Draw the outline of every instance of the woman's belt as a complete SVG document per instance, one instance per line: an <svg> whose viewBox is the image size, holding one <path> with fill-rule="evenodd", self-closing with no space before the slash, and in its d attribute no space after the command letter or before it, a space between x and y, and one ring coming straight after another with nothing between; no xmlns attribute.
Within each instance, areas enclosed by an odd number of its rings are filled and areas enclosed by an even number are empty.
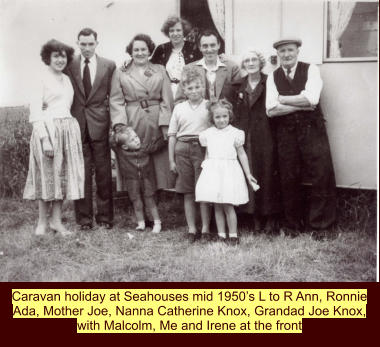
<svg viewBox="0 0 380 347"><path fill-rule="evenodd" d="M144 100L139 100L127 102L127 106L136 106L140 105L143 109L145 109L149 107L154 105L158 105L160 104L160 100L148 99L142 99Z"/></svg>

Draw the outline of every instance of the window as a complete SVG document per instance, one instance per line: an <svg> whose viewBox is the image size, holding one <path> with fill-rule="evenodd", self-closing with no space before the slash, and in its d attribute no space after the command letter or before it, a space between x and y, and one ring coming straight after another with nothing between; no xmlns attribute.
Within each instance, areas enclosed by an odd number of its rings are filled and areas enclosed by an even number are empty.
<svg viewBox="0 0 380 347"><path fill-rule="evenodd" d="M378 2L358 2L336 1L328 1L325 14L325 38L324 61L364 61L377 60L378 54L378 45L377 41L378 29Z"/></svg>
<svg viewBox="0 0 380 347"><path fill-rule="evenodd" d="M181 17L186 18L193 26L193 32L189 34L188 40L195 40L196 35L206 29L211 29L217 33L221 42L221 47L219 51L221 53L225 51L224 45L225 33L225 7L224 0L198 0L194 1L184 0L180 0L180 13Z"/></svg>

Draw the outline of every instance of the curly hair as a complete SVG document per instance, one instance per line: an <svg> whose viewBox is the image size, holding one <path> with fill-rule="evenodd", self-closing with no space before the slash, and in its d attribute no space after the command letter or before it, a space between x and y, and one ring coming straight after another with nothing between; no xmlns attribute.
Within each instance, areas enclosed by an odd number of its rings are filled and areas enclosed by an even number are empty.
<svg viewBox="0 0 380 347"><path fill-rule="evenodd" d="M258 57L260 65L260 71L263 69L266 63L266 60L263 54L260 52L254 49L249 49L249 50L245 52L242 56L241 65L241 69L244 69L244 62L252 53L256 55Z"/></svg>
<svg viewBox="0 0 380 347"><path fill-rule="evenodd" d="M152 54L155 48L155 44L149 35L144 34L140 33L140 34L135 35L133 39L131 40L126 48L126 52L130 55L132 56L132 52L134 43L136 41L144 41L146 44L150 53L151 54Z"/></svg>
<svg viewBox="0 0 380 347"><path fill-rule="evenodd" d="M71 47L57 40L53 39L51 39L46 43L42 46L40 54L43 62L47 65L50 65L51 57L52 52L57 52L61 54L65 51L67 59L67 64L68 66L71 62L73 58L74 53L74 49Z"/></svg>
<svg viewBox="0 0 380 347"><path fill-rule="evenodd" d="M197 67L193 65L185 65L182 71L181 79L181 83L180 81L182 87L196 80L200 80L201 83L204 87L204 79L202 75Z"/></svg>
<svg viewBox="0 0 380 347"><path fill-rule="evenodd" d="M182 24L183 31L183 35L186 36L188 35L192 28L192 26L189 21L186 20L177 16L169 16L162 26L161 31L165 36L169 37L169 29L174 26L178 23Z"/></svg>
<svg viewBox="0 0 380 347"><path fill-rule="evenodd" d="M208 110L208 119L211 124L215 125L213 117L213 113L216 108L223 108L228 110L229 116L229 123L233 122L234 116L233 111L233 107L231 103L225 99L221 99L219 100L213 101L209 101L206 106Z"/></svg>

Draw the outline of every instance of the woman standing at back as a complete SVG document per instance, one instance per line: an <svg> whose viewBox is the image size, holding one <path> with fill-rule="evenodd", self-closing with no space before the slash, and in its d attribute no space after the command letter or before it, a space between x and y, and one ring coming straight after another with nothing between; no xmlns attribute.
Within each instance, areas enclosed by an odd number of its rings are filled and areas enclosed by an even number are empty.
<svg viewBox="0 0 380 347"><path fill-rule="evenodd" d="M160 64L165 66L171 82L172 91L174 97L181 77L183 67L192 62L201 59L202 56L195 42L186 41L185 38L191 30L191 26L189 22L176 16L170 16L164 23L161 30L169 39L169 42L157 46L151 58L151 62L155 64Z"/></svg>

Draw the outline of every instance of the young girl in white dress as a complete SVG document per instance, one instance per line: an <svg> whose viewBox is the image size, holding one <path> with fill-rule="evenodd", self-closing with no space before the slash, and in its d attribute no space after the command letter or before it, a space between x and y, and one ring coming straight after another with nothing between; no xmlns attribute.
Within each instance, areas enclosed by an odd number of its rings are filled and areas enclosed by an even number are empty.
<svg viewBox="0 0 380 347"><path fill-rule="evenodd" d="M48 226L62 235L67 235L71 233L62 225L62 207L63 199L74 200L84 198L84 167L80 129L77 120L71 115L70 111L73 99L73 88L69 78L63 73L64 67L72 60L74 49L56 40L50 40L42 47L41 56L43 61L48 67L42 73L39 86L31 103L29 120L33 126L33 130L30 142L30 148L29 169L24 192L24 199L39 200L39 218L35 232L38 236L45 234ZM51 220L47 221L51 204Z"/></svg>
<svg viewBox="0 0 380 347"><path fill-rule="evenodd" d="M196 201L213 203L215 210L215 216L219 238L228 241L233 244L239 243L239 239L237 233L237 219L234 206L244 204L248 202L248 191L246 179L254 190L259 189L256 179L251 175L248 162L247 156L243 147L245 139L244 132L230 125L233 116L231 103L225 100L214 101L208 104L209 115L209 119L213 126L200 133L199 138L200 144L207 148L205 159L202 164L202 170L196 186ZM229 238L227 238L225 224L226 220L229 232Z"/></svg>

